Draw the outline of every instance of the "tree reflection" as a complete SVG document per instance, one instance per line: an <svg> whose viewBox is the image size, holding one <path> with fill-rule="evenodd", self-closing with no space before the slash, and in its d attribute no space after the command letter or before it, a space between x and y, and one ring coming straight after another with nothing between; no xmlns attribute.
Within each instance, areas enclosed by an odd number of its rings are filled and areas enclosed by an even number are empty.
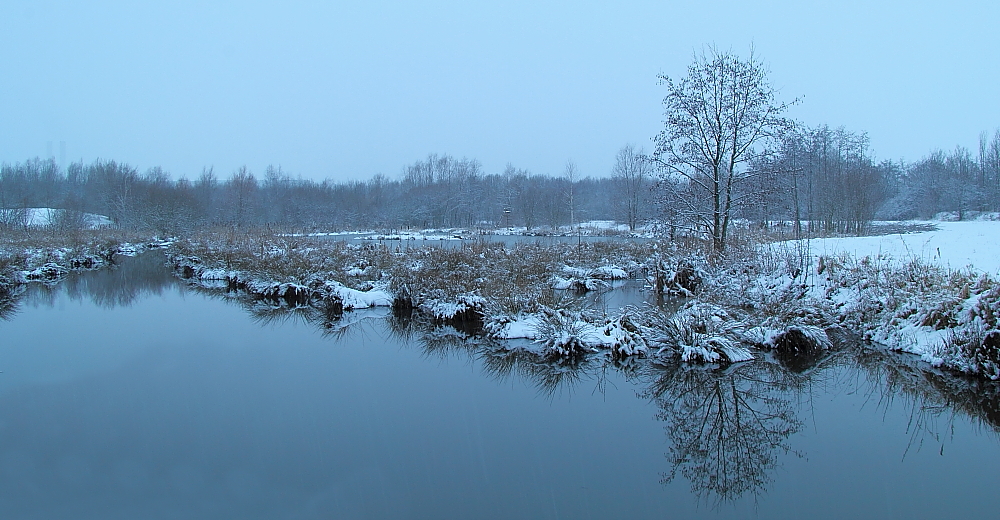
<svg viewBox="0 0 1000 520"><path fill-rule="evenodd" d="M663 483L670 483L679 474L690 482L692 492L701 500L716 503L735 500L746 494L760 495L772 481L781 455L795 453L788 442L788 437L802 429L802 424L797 415L796 398L820 371L798 375L767 359L730 366L727 370L711 370L680 365L655 365L647 370L645 376L652 379L643 395L658 405L657 418L667 423L665 429L671 444L667 457L671 464L671 471L664 476Z"/></svg>
<svg viewBox="0 0 1000 520"><path fill-rule="evenodd" d="M449 325L438 324L419 315L407 312L394 314L387 318L388 329L396 338L418 345L425 357L440 359L458 357L471 362L478 362L485 374L499 381L507 381L513 378L519 378L535 387L541 395L552 397L562 391L570 391L579 383L592 377L598 367L607 363L603 356L582 357L569 360L553 361L524 348L511 348L510 344L459 330Z"/></svg>

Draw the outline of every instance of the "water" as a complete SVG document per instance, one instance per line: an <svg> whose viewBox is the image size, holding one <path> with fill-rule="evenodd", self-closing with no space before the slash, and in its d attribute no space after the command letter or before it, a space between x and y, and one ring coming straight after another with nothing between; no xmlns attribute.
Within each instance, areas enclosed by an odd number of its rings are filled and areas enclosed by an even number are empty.
<svg viewBox="0 0 1000 520"><path fill-rule="evenodd" d="M715 372L639 362L618 366L595 359L576 366L554 365L460 339L456 333L403 325L380 313L347 315L342 322L324 324L312 315L248 305L188 288L168 275L155 255L145 255L115 270L83 274L53 288L34 285L0 327L0 503L3 518L685 518L928 518L994 516L1000 501L994 490L1000 468L997 402L988 389L915 371L907 358L854 350L838 352L797 373L768 360Z"/></svg>

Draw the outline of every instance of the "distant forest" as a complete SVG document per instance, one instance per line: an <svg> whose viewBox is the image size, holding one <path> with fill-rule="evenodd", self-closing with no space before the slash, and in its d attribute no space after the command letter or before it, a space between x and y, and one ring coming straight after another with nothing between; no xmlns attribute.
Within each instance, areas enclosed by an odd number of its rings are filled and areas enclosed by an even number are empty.
<svg viewBox="0 0 1000 520"><path fill-rule="evenodd" d="M509 165L501 172L487 173L477 160L435 154L404 167L396 179L379 174L369 179L341 182L304 180L273 165L256 174L243 166L224 178L208 167L195 178L174 178L157 166L142 172L135 166L101 159L91 164L73 163L62 170L53 159L35 159L0 166L0 227L12 229L25 225L22 208L45 207L67 209L66 227L74 225L72 214L84 212L106 215L119 227L173 234L206 226L267 226L303 230L352 230L357 229L546 227L570 225L589 220L616 220L635 228L652 221L670 222L674 212L664 183L675 182L661 174L641 149L627 146L620 150L613 169L605 176L580 178L572 162L561 175L541 175ZM739 217L761 225L775 221L798 221L813 232L861 233L873 219L929 218L940 212L955 212L962 219L970 212L1000 210L1000 129L992 135L981 134L977 150L935 151L912 164L875 160L865 134L822 126L791 131L765 163L753 165L761 173L742 189L753 202L741 206Z"/></svg>

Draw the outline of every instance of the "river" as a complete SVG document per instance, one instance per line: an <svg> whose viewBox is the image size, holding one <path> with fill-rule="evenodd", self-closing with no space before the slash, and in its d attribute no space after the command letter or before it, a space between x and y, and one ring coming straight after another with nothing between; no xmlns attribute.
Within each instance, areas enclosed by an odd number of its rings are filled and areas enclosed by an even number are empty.
<svg viewBox="0 0 1000 520"><path fill-rule="evenodd" d="M851 347L791 368L770 357L717 371L636 360L623 364L595 358L574 365L545 363L445 329L429 329L379 312L346 314L342 321L324 322L309 313L268 307L185 285L163 268L162 255L149 252L109 270L76 274L54 286L32 285L0 322L0 509L3 519L264 518L270 519L353 518L930 518L993 517L1000 503L994 484L1000 480L1000 416L995 387L918 370L911 358Z"/></svg>

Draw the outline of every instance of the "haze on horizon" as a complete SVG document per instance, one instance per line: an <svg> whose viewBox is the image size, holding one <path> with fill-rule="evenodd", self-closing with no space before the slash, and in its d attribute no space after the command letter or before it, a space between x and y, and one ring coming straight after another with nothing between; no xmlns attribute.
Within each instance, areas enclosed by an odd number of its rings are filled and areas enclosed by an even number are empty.
<svg viewBox="0 0 1000 520"><path fill-rule="evenodd" d="M878 158L915 161L933 150L976 146L979 132L1000 128L998 5L964 0L946 5L851 2L815 6L782 0L752 5L727 1L711 8L662 2L570 3L369 2L353 5L302 2L282 7L242 2L179 2L151 5L109 1L87 3L13 0L0 5L0 66L6 75L0 89L0 162L12 163L37 156L60 155L59 143L66 142L66 160L115 159L144 169L159 165L176 177L194 178L207 165L224 178L242 164L259 173L270 163L305 179L363 180L379 172L394 177L407 164L436 152L479 159L487 173L501 172L507 162L536 173L559 174L568 158L574 160L581 176L606 176L622 144L651 147L650 139L661 129L663 88L655 81L658 72L681 77L695 52L708 43L745 56L752 45L770 67L772 80L785 100L803 98L789 115L809 125L827 124L867 133Z"/></svg>

